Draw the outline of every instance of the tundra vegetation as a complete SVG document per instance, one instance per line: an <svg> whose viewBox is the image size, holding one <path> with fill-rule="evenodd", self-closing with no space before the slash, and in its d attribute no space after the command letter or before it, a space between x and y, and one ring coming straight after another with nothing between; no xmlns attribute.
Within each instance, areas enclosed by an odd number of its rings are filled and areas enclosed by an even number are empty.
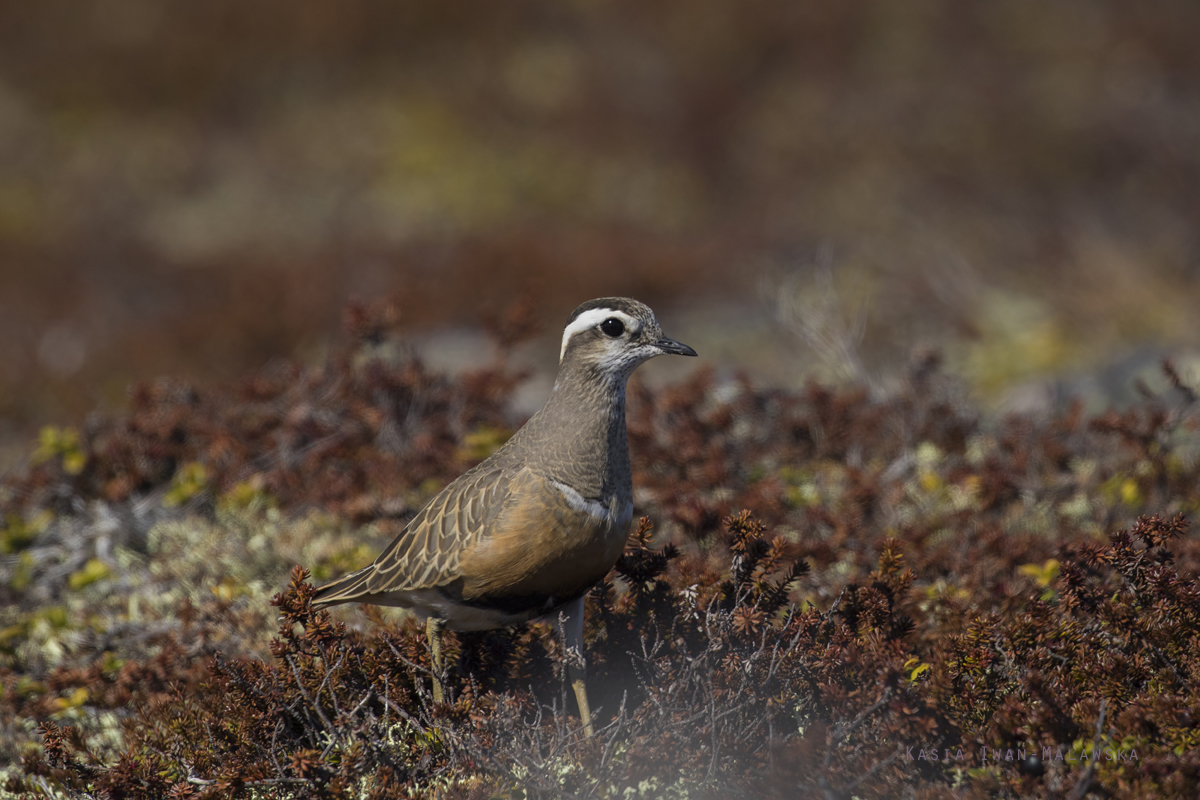
<svg viewBox="0 0 1200 800"><path fill-rule="evenodd" d="M901 383L885 392L815 383L793 393L699 371L684 383L654 390L635 380L630 387L629 427L640 521L618 566L588 597L587 660L598 735L582 738L566 684L561 645L549 624L446 637L449 703L432 705L424 630L404 613L361 607L313 612L313 585L366 564L437 489L492 451L521 421L509 408L520 375L506 356L529 328L518 313L497 322L497 362L457 377L435 373L401 346L393 305L350 308L342 342L317 364L277 362L231 387L189 386L167 380L134 388L124 413L92 417L80 428L46 428L25 465L4 479L0 499L0 793L7 797L220 798L637 798L820 797L1194 798L1200 790L1200 547L1187 522L1200 504L1200 414L1194 389L1166 362L1164 387L1121 412L1087 415L1079 402L1053 412L999 417L979 410L933 355L914 360Z"/></svg>

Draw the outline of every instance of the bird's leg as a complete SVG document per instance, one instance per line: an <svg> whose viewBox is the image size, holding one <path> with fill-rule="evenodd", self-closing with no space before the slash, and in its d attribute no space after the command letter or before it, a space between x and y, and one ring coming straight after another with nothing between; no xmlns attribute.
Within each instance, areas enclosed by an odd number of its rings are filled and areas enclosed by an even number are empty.
<svg viewBox="0 0 1200 800"><path fill-rule="evenodd" d="M569 664L568 672L579 710L586 737L590 738L594 736L594 732L586 689L585 670L581 667L577 667L573 664Z"/></svg>
<svg viewBox="0 0 1200 800"><path fill-rule="evenodd" d="M443 703L443 689L441 680L442 676L443 664L441 633L443 625L442 620L430 615L426 621L426 627L427 639L431 652L433 683L432 683L433 703Z"/></svg>
<svg viewBox="0 0 1200 800"><path fill-rule="evenodd" d="M583 632L584 628L584 598L582 597L560 612L557 620L560 634L564 641L570 682L576 698L585 734L589 738L593 736L594 732L586 689L586 662L584 656Z"/></svg>

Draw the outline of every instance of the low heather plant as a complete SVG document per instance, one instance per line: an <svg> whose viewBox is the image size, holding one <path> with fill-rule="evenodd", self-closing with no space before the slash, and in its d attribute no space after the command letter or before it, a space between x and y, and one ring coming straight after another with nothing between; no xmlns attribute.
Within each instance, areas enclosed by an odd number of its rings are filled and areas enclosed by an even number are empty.
<svg viewBox="0 0 1200 800"><path fill-rule="evenodd" d="M489 453L521 422L506 410L519 376L507 370L504 352L529 331L518 309L496 321L500 358L490 369L454 379L432 373L396 345L394 314L385 305L351 310L346 344L320 366L280 366L230 389L186 389L165 383L136 391L128 414L46 434L27 470L6 477L0 496L0 755L2 792L14 797L445 797L478 798L637 797L1192 798L1200 791L1200 583L1200 550L1185 518L1200 507L1200 428L1195 394L1168 363L1168 390L1124 411L1088 418L1078 403L1046 416L994 419L974 410L932 358L913 364L906 384L888 397L812 384L800 392L760 389L743 379L719 385L707 372L661 391L631 385L630 433L642 519L614 571L589 594L586 654L598 735L583 739L566 684L562 647L549 624L446 637L448 703L432 705L427 643L413 619L369 607L313 612L313 584L366 563L437 487Z"/></svg>

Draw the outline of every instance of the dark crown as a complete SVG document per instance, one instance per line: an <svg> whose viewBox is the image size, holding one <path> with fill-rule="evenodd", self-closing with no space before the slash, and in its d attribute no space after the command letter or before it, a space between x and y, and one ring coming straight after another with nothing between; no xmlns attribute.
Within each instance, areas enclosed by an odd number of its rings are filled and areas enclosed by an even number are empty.
<svg viewBox="0 0 1200 800"><path fill-rule="evenodd" d="M609 309L623 312L633 317L644 320L652 317L653 315L649 307L644 304L630 298L618 297L606 297L590 300L582 304L574 310L567 321L567 327L582 314L593 309Z"/></svg>

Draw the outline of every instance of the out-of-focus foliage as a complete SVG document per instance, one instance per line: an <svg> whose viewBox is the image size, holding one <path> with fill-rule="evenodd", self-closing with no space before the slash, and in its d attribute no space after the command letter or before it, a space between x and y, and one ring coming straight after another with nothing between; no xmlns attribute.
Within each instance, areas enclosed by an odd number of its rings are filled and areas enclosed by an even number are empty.
<svg viewBox="0 0 1200 800"><path fill-rule="evenodd" d="M301 1L1 0L0 40L0 445L22 440L43 423L76 424L97 405L118 406L129 379L166 373L229 379L277 357L316 347L346 298L404 290L403 313L417 325L474 324L480 306L532 291L542 321L562 322L566 308L618 288L655 306L709 296L745 301L764 265L807 268L824 245L870 303L862 354L869 367L902 362L914 340L934 342L982 390L998 392L1054 369L1103 368L1141 343L1178 344L1200 338L1198 286L1200 151L1196 146L1200 54L1189 34L1200 27L1200 10L1192 0L1016 2L854 0L832 3L630 0ZM707 355L747 361L774 341L747 311L712 343L692 342ZM797 371L775 359L756 365L783 380Z"/></svg>
<svg viewBox="0 0 1200 800"><path fill-rule="evenodd" d="M6 481L2 497L9 553L0 564L0 751L6 791L17 796L228 797L851 797L1194 797L1200 784L1200 551L1184 517L1200 503L1200 424L1194 391L1166 364L1168 391L1121 412L1087 418L1077 405L1058 415L991 418L973 410L932 358L913 363L903 389L875 399L862 389L763 390L746 381L718 382L707 372L662 391L632 385L629 426L641 523L612 575L588 596L587 657L599 735L582 740L564 676L561 644L547 624L447 638L449 704L431 705L425 635L412 620L371 609L313 613L308 571L293 568L291 586L271 599L294 563L330 576L362 566L433 490L429 476L454 476L516 423L505 409L516 379L501 366L456 380L430 373L392 344L385 305L349 314L349 343L317 367L290 366L227 389L155 389L139 392L125 417L96 418L77 436L85 467L75 475L53 457Z"/></svg>

